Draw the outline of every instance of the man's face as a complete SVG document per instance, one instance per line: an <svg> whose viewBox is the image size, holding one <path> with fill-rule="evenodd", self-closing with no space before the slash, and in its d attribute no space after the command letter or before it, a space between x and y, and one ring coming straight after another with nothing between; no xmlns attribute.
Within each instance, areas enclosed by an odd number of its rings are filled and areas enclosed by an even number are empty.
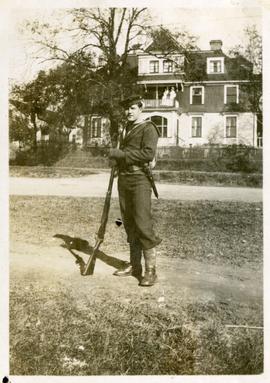
<svg viewBox="0 0 270 383"><path fill-rule="evenodd" d="M129 108L125 110L126 115L129 122L134 122L138 119L141 114L142 110L143 109L136 104L132 104L134 105L129 106Z"/></svg>

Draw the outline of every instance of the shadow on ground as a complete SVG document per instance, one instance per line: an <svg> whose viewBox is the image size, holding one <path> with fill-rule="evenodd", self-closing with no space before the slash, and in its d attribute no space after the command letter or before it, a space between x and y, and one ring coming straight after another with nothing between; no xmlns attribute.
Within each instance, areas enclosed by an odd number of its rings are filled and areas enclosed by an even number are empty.
<svg viewBox="0 0 270 383"><path fill-rule="evenodd" d="M62 239L64 242L60 246L67 249L75 258L76 262L79 266L81 275L82 275L85 268L86 264L83 258L73 250L79 251L86 254L90 256L93 252L94 247L89 245L88 241L77 237L72 237L68 235L62 234L55 234L54 237ZM118 269L126 266L127 262L114 257L110 256L99 250L97 252L97 258L102 261L108 265Z"/></svg>

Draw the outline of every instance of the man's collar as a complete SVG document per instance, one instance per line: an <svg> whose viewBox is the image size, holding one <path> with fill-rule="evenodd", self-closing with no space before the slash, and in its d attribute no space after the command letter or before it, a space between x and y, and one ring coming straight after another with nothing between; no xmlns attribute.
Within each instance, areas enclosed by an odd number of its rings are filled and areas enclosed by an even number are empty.
<svg viewBox="0 0 270 383"><path fill-rule="evenodd" d="M132 122L128 122L127 126L128 125L130 127L134 127L146 121L143 117L142 119L137 119L137 120Z"/></svg>

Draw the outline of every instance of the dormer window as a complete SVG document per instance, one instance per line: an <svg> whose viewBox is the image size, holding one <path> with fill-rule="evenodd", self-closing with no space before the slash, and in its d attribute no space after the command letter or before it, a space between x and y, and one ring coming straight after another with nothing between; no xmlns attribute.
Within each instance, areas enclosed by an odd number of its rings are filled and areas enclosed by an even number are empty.
<svg viewBox="0 0 270 383"><path fill-rule="evenodd" d="M177 56L174 58L175 66L176 70L183 70L184 68L184 57L183 55L181 56Z"/></svg>
<svg viewBox="0 0 270 383"><path fill-rule="evenodd" d="M170 60L164 60L163 63L163 72L166 73L172 73L173 69L173 62Z"/></svg>
<svg viewBox="0 0 270 383"><path fill-rule="evenodd" d="M149 72L152 73L159 73L159 61L157 60L151 60L149 64Z"/></svg>
<svg viewBox="0 0 270 383"><path fill-rule="evenodd" d="M217 57L211 58L207 58L207 74L217 74L224 73L224 57Z"/></svg>

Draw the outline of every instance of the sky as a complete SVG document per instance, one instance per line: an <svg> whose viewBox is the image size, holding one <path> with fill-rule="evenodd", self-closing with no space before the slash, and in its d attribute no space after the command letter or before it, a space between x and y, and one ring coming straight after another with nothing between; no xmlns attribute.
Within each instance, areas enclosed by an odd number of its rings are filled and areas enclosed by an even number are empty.
<svg viewBox="0 0 270 383"><path fill-rule="evenodd" d="M199 37L198 42L198 46L202 49L209 49L209 41L212 39L219 39L223 41L223 48L225 52L230 48L238 44L243 44L244 40L243 29L249 25L256 25L258 31L262 33L262 13L259 6L241 6L238 0L236 5L232 5L231 0L226 7L223 2L217 3L215 7L187 7L186 2L184 7L180 7L176 5L160 8L148 7L153 19L153 25L162 25L175 30L186 30ZM42 8L38 9L29 7L25 8L15 6L10 12L9 27L9 78L14 82L28 81L35 77L39 70L48 68L52 63L44 63L40 64L33 57L33 46L29 39L21 33L20 27L23 22L28 19L34 20L35 19L48 21L53 24L57 22L55 16L55 9L51 8ZM66 22L62 19L63 24Z"/></svg>

